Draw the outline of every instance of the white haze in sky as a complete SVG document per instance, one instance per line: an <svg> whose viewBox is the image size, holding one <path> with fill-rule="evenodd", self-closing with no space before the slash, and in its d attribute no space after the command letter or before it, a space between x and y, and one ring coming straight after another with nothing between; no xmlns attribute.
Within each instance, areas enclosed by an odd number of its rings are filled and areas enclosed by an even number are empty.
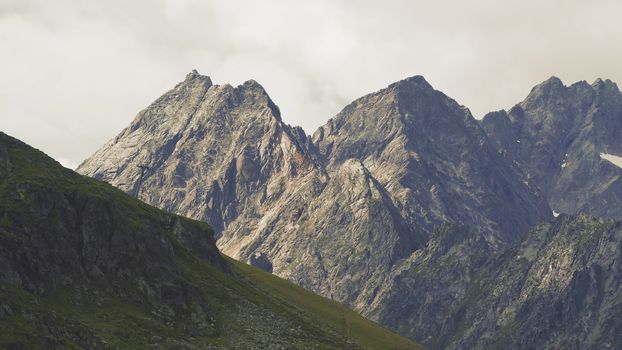
<svg viewBox="0 0 622 350"><path fill-rule="evenodd" d="M442 1L291 1L200 1L162 0L123 1L31 0L0 0L0 130L31 144L73 168L127 125L138 112L178 82L193 68L210 77L217 84L238 84L252 78L261 83L281 109L284 121L304 128L309 134L353 99L409 76L423 74L431 84L468 107L478 119L489 111L509 107L523 99L534 85L555 74L567 84L580 80L592 81L601 76L622 83L622 2L602 0Z"/></svg>

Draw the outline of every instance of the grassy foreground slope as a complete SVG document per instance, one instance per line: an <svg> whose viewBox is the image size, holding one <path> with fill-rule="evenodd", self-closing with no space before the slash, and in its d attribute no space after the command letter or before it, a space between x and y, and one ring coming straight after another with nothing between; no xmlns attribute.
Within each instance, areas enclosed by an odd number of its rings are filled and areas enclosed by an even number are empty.
<svg viewBox="0 0 622 350"><path fill-rule="evenodd" d="M216 249L209 225L155 209L102 182L81 176L61 166L46 155L0 132L0 349L372 349L419 349L418 345L363 318L339 304L318 296L270 274L223 256Z"/></svg>

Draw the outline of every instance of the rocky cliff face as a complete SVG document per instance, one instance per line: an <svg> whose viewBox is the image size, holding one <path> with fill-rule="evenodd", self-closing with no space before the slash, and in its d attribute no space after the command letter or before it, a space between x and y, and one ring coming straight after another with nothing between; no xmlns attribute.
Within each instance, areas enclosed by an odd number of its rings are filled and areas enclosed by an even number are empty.
<svg viewBox="0 0 622 350"><path fill-rule="evenodd" d="M570 214L584 212L599 216L622 219L622 214L619 209L622 198L621 161L616 165L615 156L622 156L622 140L619 136L622 131L622 96L616 85L609 80L598 80L591 85L584 81L566 87L558 78L553 77L534 88L526 99L508 111L501 111L488 114L481 123L504 157L517 163L527 174L527 181L536 186L546 195L553 210Z"/></svg>
<svg viewBox="0 0 622 350"><path fill-rule="evenodd" d="M210 78L193 71L179 84L137 115L132 124L79 167L79 172L107 182L143 200L166 210L210 222L224 241L236 238L226 234L235 232L248 221L263 215L263 210L291 189L322 178L308 149L309 143L301 129L289 127L281 121L279 110L259 84L251 80L238 87L212 85ZM253 208L257 212L252 212L246 208Z"/></svg>
<svg viewBox="0 0 622 350"><path fill-rule="evenodd" d="M618 315L622 307L621 266L622 223L588 216L571 217L563 214L553 222L537 226L519 242L504 250L494 253L489 244L463 232L461 228L447 227L438 231L425 248L414 255L400 270L395 272L394 285L386 288L389 294L377 308L376 316L380 321L422 342L431 349L614 349L622 347L622 323Z"/></svg>
<svg viewBox="0 0 622 350"><path fill-rule="evenodd" d="M212 85L209 78L192 72L177 86L140 113L128 128L80 166L78 172L104 180L158 207L210 223L220 231L218 245L225 253L273 272L305 287L363 310L397 263L425 244L430 233L444 222L460 222L478 234L499 241L513 241L531 225L549 218L551 212L536 190L524 184L517 168L500 157L484 133L466 109L433 88L421 77L413 77L355 101L309 139L301 129L290 127L282 122L278 109L259 85L251 81L237 87Z"/></svg>
<svg viewBox="0 0 622 350"><path fill-rule="evenodd" d="M314 134L314 139L329 170L351 158L360 160L370 172L388 192L408 224L428 234L444 222L459 223L482 235L498 237L505 241L516 240L533 225L548 218L547 207L536 190L521 180L520 171L514 164L509 164L498 155L493 145L467 109L433 88L419 75L391 85L387 88L356 100Z"/></svg>
<svg viewBox="0 0 622 350"><path fill-rule="evenodd" d="M47 156L0 132L0 330L0 349L52 349L78 348L101 349L247 349L251 348L272 349L419 349L417 345L366 320L336 303L329 301L264 272L222 257L216 247L211 230L206 224L161 211L135 199L105 183L84 177L64 168Z"/></svg>
<svg viewBox="0 0 622 350"><path fill-rule="evenodd" d="M129 127L80 166L78 172L107 181L156 206L214 224L220 231L217 244L225 253L284 277L304 287L343 302L358 311L434 348L576 348L619 347L615 335L621 328L613 317L619 309L616 266L620 253L607 247L607 241L618 247L619 223L582 216L563 216L524 235L534 225L553 218L547 200L559 212L587 211L616 217L619 169L604 155L620 155L616 131L620 122L620 93L612 82L579 83L567 88L554 78L535 88L527 99L510 111L492 113L478 124L468 110L432 87L421 77L412 77L354 101L310 137L282 122L278 109L258 83L249 82L237 87L212 85L210 79L193 72L185 80L138 115Z"/></svg>

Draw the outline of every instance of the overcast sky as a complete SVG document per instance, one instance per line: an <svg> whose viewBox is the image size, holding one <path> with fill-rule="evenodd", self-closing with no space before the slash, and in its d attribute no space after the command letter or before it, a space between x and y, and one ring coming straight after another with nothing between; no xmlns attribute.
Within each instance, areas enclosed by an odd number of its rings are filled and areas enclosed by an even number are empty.
<svg viewBox="0 0 622 350"><path fill-rule="evenodd" d="M0 0L0 129L44 151L72 168L127 126L137 113L179 81L193 68L211 77L215 84L238 84L253 78L263 85L280 108L285 122L303 127L309 134L353 99L409 76L422 74L435 87L469 108L478 119L489 111L510 107L524 98L532 86L555 74L567 84L580 80L592 81L601 76L622 83L622 2L605 0L439 1L292 1L213 1L147 0L142 1Z"/></svg>

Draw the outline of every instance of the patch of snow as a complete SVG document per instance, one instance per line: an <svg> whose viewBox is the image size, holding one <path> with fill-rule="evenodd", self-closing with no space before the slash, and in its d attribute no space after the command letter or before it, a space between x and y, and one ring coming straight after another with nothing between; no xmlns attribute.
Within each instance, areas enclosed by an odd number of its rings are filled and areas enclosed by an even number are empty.
<svg viewBox="0 0 622 350"><path fill-rule="evenodd" d="M600 158L603 159L604 159L621 168L622 168L622 157L605 153L600 153Z"/></svg>
<svg viewBox="0 0 622 350"><path fill-rule="evenodd" d="M560 213L553 210L553 215L554 217L558 217L560 214Z"/></svg>

